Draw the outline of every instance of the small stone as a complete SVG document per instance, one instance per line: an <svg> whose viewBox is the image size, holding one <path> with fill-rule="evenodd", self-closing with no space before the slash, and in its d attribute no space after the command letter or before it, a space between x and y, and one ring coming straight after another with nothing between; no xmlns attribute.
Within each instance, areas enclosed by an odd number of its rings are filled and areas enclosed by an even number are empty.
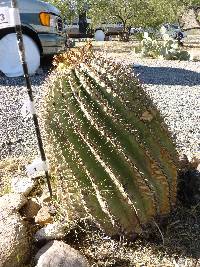
<svg viewBox="0 0 200 267"><path fill-rule="evenodd" d="M57 223L49 224L46 226L37 231L35 235L35 240L38 241L47 240L60 239L64 238L66 231L66 224L64 224L56 222Z"/></svg>
<svg viewBox="0 0 200 267"><path fill-rule="evenodd" d="M153 116L149 111L145 111L142 115L140 119L141 120L151 122L153 118Z"/></svg>
<svg viewBox="0 0 200 267"><path fill-rule="evenodd" d="M41 208L41 205L39 205L37 200L34 198L30 199L28 201L22 209L21 214L28 219L34 218L38 213L38 212Z"/></svg>
<svg viewBox="0 0 200 267"><path fill-rule="evenodd" d="M53 220L49 212L49 208L45 206L41 208L38 212L35 218L35 222L41 225L45 225L52 222Z"/></svg>
<svg viewBox="0 0 200 267"><path fill-rule="evenodd" d="M48 190L49 189L44 188L43 191L42 195L40 197L40 202L42 203L46 202L44 203L49 202L51 201L51 199L50 194Z"/></svg>
<svg viewBox="0 0 200 267"><path fill-rule="evenodd" d="M34 181L31 179L27 177L16 177L12 179L11 184L11 188L12 192L17 193L21 193L25 195L26 197L29 194L36 184L37 181L35 179Z"/></svg>
<svg viewBox="0 0 200 267"><path fill-rule="evenodd" d="M50 241L50 242L40 249L38 253L36 254L35 259L37 263L36 267L47 267L45 266L52 267L58 266L61 267L89 267L88 263L84 256L81 255L80 252L74 249L68 245L61 241Z"/></svg>

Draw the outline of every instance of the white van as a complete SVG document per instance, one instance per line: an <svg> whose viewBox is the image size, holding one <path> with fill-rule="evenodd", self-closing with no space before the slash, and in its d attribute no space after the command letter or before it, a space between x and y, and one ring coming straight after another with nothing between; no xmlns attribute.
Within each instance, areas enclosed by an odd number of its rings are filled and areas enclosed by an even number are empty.
<svg viewBox="0 0 200 267"><path fill-rule="evenodd" d="M63 22L59 10L50 4L43 1L37 0L18 0L17 3L19 8L23 34L27 57L28 65L32 66L34 65L38 65L38 60L42 56L55 54L64 51L66 42L66 35L63 29ZM13 41L16 39L14 27L5 21L4 22L5 16L1 12L9 11L11 4L11 0L1 0L0 3L0 70L6 74L7 69L12 69L16 64L14 63L18 62L18 54L14 52L16 52L17 46L13 44L17 42ZM30 65L30 60L32 65Z"/></svg>

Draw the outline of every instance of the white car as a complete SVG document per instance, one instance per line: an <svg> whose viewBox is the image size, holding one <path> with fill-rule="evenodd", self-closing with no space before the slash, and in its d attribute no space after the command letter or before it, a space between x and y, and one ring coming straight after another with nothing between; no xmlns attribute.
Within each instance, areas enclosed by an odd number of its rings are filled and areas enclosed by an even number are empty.
<svg viewBox="0 0 200 267"><path fill-rule="evenodd" d="M40 57L47 55L53 55L65 50L66 36L63 30L63 23L60 11L50 4L39 0L18 0L17 3L18 3L21 22L22 29L25 48L26 58L30 74L34 74L40 64ZM18 48L13 19L11 4L11 0L0 0L0 69L7 77L15 77L23 75L23 72L18 53Z"/></svg>

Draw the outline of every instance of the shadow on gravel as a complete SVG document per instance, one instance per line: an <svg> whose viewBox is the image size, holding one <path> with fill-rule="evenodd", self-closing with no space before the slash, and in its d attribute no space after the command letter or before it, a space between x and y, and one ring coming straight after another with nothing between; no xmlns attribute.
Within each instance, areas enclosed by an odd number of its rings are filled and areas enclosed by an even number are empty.
<svg viewBox="0 0 200 267"><path fill-rule="evenodd" d="M140 79L142 83L156 85L176 85L189 86L193 86L200 85L200 73L199 73L192 71L179 68L158 67L139 66L141 67L137 68L134 68L134 72L139 75L139 79Z"/></svg>

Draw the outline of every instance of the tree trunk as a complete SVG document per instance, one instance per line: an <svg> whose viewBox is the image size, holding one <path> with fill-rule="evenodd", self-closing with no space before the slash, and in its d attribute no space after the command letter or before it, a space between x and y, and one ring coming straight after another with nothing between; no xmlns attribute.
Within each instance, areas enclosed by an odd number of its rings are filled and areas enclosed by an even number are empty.
<svg viewBox="0 0 200 267"><path fill-rule="evenodd" d="M120 41L127 42L129 41L130 32L131 31L127 30L126 24L126 20L124 20L120 17L118 15L118 17L121 21L123 25L123 30L124 31L120 32L119 37L120 35Z"/></svg>

